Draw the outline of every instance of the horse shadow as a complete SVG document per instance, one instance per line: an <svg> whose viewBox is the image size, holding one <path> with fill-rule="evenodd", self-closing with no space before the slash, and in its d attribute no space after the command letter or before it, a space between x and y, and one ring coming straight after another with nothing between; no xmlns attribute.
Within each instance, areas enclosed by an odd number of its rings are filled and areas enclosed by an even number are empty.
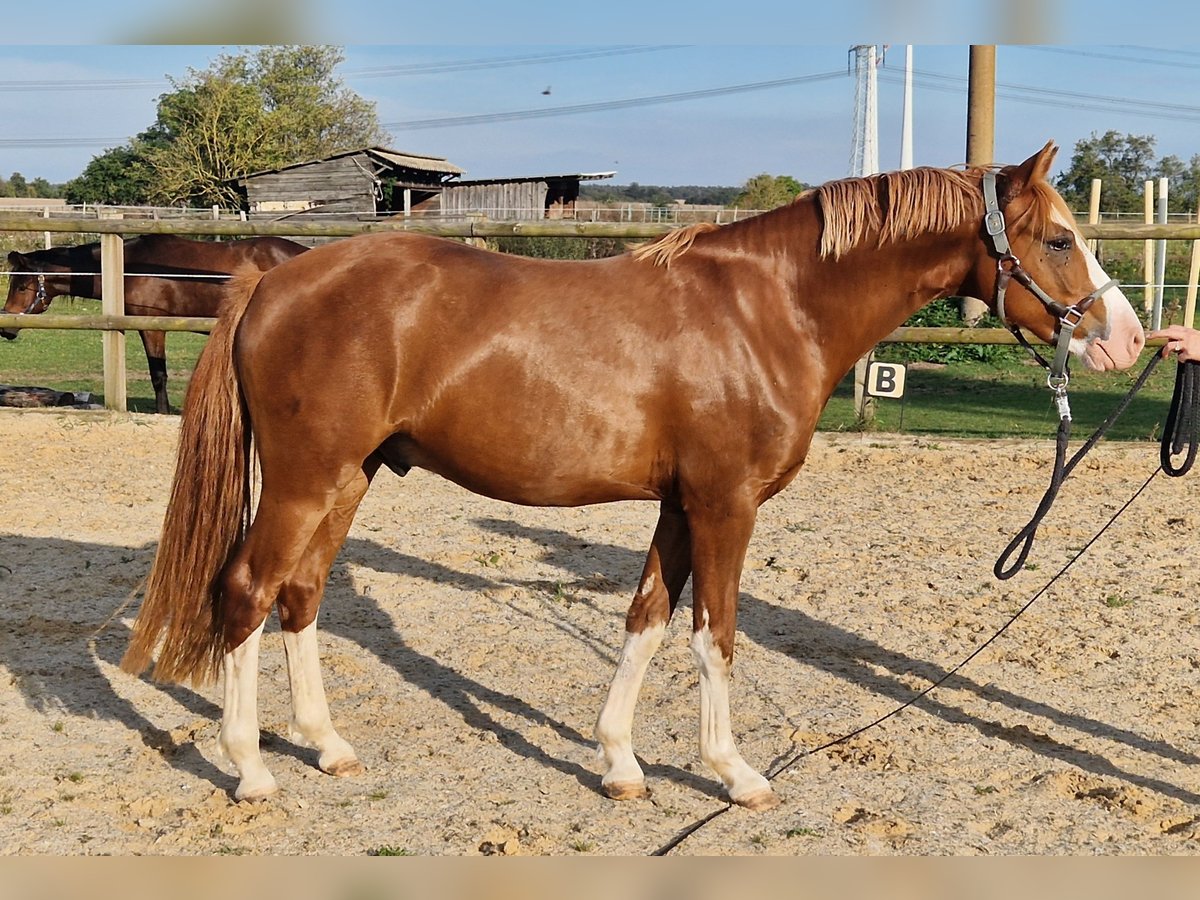
<svg viewBox="0 0 1200 900"><path fill-rule="evenodd" d="M174 767L233 794L238 779L208 760L191 740L178 740L119 693L103 665L117 667L129 642L130 628L106 609L80 621L79 610L97 606L89 602L88 578L117 567L123 567L122 590L139 590L138 577L148 571L156 545L148 543L137 548L54 539L19 539L29 546L21 561L0 557L0 583L10 598L0 608L0 662L12 675L13 683L28 707L44 714L117 721ZM397 552L372 541L351 538L336 559L322 607L320 630L346 639L368 651L410 683L456 712L470 728L495 734L500 744L515 754L557 770L598 792L600 774L532 743L521 731L498 720L484 707L491 707L534 725L547 727L562 739L591 752L595 742L575 728L517 696L491 687L414 649L397 633L392 619L370 595L354 589L346 566L366 559L372 567L480 592L505 584ZM56 600L61 615L42 615L38 584L50 576L49 571L23 560L83 560L77 589ZM196 717L218 722L222 708L200 692L183 685L153 683L155 687ZM263 742L273 752L315 766L318 752L264 731ZM682 769L660 767L655 772L715 797L719 794L709 780ZM125 613L131 616L137 609L132 603ZM279 629L273 616L268 630Z"/></svg>
<svg viewBox="0 0 1200 900"><path fill-rule="evenodd" d="M780 606L743 592L739 596L738 632L754 643L894 701L898 706L905 703L954 725L973 727L983 736L999 739L1038 755L1064 762L1089 773L1112 778L1192 804L1200 803L1200 794L1163 780L1123 770L1103 756L1018 726L1008 726L979 716L937 698L936 691L913 700L920 693L900 679L916 675L932 684L946 678L944 688L971 693L984 700L1177 763L1196 765L1200 757L1164 742L1085 715L1066 711L991 684L981 684L959 672L947 678L950 670L927 660L916 659L800 611ZM476 519L473 523L484 529L499 529L537 543L546 548L546 558L582 579L589 573L578 566L577 536L553 529L535 528L489 519ZM644 559L642 553L608 544L603 558L616 561L609 575L633 585ZM775 762L781 762L791 755L783 754Z"/></svg>
<svg viewBox="0 0 1200 900"><path fill-rule="evenodd" d="M27 539L4 535L3 545L11 551L0 556L0 587L6 599L0 606L0 662L8 671L15 687L29 708L45 714L116 721L135 734L145 746L161 754L174 768L232 791L237 782L206 759L191 741L177 742L171 733L146 717L133 702L116 691L101 663L117 666L129 639L129 629L114 616L110 621L100 621L107 610L96 611L95 595L87 589L90 579L100 579L120 590L133 590L138 577L130 573L145 571L154 552L154 544L126 547L50 538ZM219 718L221 708L200 693L179 685L159 685L160 689L196 717ZM64 590L63 562L79 571L78 591ZM54 583L54 597L48 602L44 585ZM21 553L11 550L17 541L27 546Z"/></svg>
<svg viewBox="0 0 1200 900"><path fill-rule="evenodd" d="M105 623L83 621L72 605L88 609L87 578L81 575L78 595L57 599L58 618L47 616L37 592L38 579L47 575L12 559L0 559L0 581L10 598L0 608L0 659L27 705L39 711L118 721L176 768L232 792L237 780L208 761L191 741L178 742L116 691L101 663L116 667L128 643L129 629L115 617ZM341 637L365 649L407 681L459 714L468 727L493 733L510 752L560 771L592 790L599 789L599 774L536 744L486 711L485 705L551 731L566 742L591 750L592 738L518 696L495 689L413 648L397 633L393 620L367 592L356 590L347 567L352 563L482 593L509 586L528 586L520 580L491 579L398 552L372 540L352 537L336 559L322 607L321 630ZM752 642L902 704L917 693L901 679L915 675L933 682L948 674L940 665L911 657L832 624L744 593L740 597L739 632ZM1192 804L1200 803L1200 795L1163 780L1122 770L1106 758L1052 738L984 718L928 694L912 704L928 714L1091 773L1113 778ZM543 560L574 576L583 587L599 576L608 583L635 585L644 560L643 552L612 544L592 544L601 554L580 555L577 535L493 519L476 519L475 526L532 541L544 548ZM1179 763L1200 764L1200 758L1159 740L974 680L958 673L946 685L994 703ZM21 539L32 546L25 558L96 560L98 569L124 566L127 589L150 567L154 544L134 548L54 539ZM222 711L212 700L184 685L155 685L195 716L218 721ZM714 797L721 796L713 780L672 765L646 765L647 773ZM316 752L266 737L273 751L315 766ZM612 663L616 657L604 644L558 624L598 657ZM47 664L47 644L63 662ZM31 629L59 638L34 639ZM82 642L90 652L77 653Z"/></svg>

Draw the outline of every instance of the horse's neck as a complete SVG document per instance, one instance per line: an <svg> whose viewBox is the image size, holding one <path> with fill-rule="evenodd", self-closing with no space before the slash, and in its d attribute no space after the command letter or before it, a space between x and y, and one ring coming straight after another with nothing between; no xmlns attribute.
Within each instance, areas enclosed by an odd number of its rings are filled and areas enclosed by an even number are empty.
<svg viewBox="0 0 1200 900"><path fill-rule="evenodd" d="M841 347L843 359L837 360L847 368L918 310L934 300L952 295L968 278L975 263L973 250L974 232L964 228L955 233L925 236L876 248L854 250L837 260L824 260L816 269L814 282L806 293L820 309L814 311L814 318L839 339L825 344Z"/></svg>

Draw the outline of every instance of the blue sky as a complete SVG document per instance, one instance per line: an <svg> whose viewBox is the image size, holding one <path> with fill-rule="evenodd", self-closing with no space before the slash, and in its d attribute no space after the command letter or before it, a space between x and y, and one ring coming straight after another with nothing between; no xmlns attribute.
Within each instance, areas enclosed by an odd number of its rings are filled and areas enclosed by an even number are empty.
<svg viewBox="0 0 1200 900"><path fill-rule="evenodd" d="M1158 155L1200 155L1200 26L1197 12L1176 13L1166 32L1105 33L1088 23L1130 8L1114 4L932 2L859 4L877 13L854 24L836 21L830 4L760 19L748 14L770 2L721 5L742 14L728 23L719 15L690 17L673 28L667 12L678 4L517 2L523 14L552 16L559 39L534 41L518 16L495 14L502 4L480 4L448 45L417 43L416 38L448 34L445 7L343 0L335 17L329 4L310 2L300 23L259 29L244 22L203 31L186 8L164 14L162 4L125 0L89 25L88 6L67 0L53 44L0 45L0 172L64 181L78 174L92 157L153 123L156 97L170 88L166 78L207 66L220 52L238 52L247 40L328 42L346 47L340 74L346 85L373 102L397 149L446 157L476 178L615 170L617 184L740 184L762 171L816 183L849 174L854 86L847 54L852 43L891 40L879 87L880 167L898 167L903 40L915 42L914 154L916 164L949 165L964 161L968 43L1028 40L1039 46L1000 42L997 51L996 159L1018 162L1052 138L1062 145L1059 163L1068 163L1075 141L1108 130L1156 136ZM949 8L978 10L976 33L945 25ZM47 34L20 19L30 13L11 9L9 33ZM562 107L632 101L617 108L571 114ZM1033 17L999 19L997 9L1020 12L1022 5L1041 12ZM128 40L188 41L203 37L220 43L116 43ZM435 122L469 115L486 117L467 125ZM725 89L788 80L794 83L721 93ZM76 44L79 26L100 44ZM516 112L532 117L504 122L496 114ZM272 9L262 2L235 6ZM513 57L538 58L512 65Z"/></svg>

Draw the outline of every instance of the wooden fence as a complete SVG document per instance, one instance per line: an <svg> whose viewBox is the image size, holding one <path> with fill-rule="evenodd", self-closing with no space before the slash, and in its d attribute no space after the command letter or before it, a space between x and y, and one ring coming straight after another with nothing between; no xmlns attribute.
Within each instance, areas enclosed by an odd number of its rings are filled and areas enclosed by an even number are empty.
<svg viewBox="0 0 1200 900"><path fill-rule="evenodd" d="M430 219L311 223L221 221L217 220L167 221L116 218L76 219L0 215L0 232L46 232L99 234L101 246L102 314L98 316L27 315L0 313L0 328L98 330L103 333L105 406L115 410L126 410L125 330L146 330L208 332L216 319L202 318L125 316L124 312L122 235L146 234L242 237L267 235L336 238L381 231L407 231L447 237L472 238L503 237L558 237L648 239L667 234L675 225L642 223L603 223L563 220L500 222L483 219L447 222ZM1089 240L1191 240L1193 245L1184 322L1193 323L1200 266L1200 224L1101 224L1080 224L1082 235ZM1016 338L1003 328L926 328L900 327L883 339L887 343L1014 344Z"/></svg>

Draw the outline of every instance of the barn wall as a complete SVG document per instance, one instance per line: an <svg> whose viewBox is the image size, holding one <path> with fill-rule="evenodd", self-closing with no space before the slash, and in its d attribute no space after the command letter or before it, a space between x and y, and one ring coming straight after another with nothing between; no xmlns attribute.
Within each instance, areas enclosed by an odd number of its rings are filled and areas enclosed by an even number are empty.
<svg viewBox="0 0 1200 900"><path fill-rule="evenodd" d="M468 213L481 213L491 218L502 219L542 219L545 214L547 184L543 181L520 181L489 184L446 185L442 195L442 208L445 215L462 215Z"/></svg>
<svg viewBox="0 0 1200 900"><path fill-rule="evenodd" d="M343 157L337 159L322 161L279 172L259 174L246 181L247 199L253 216L260 204L308 203L325 208L332 204L340 212L356 212L373 214L375 210L374 185L367 173L373 171L365 157ZM359 164L367 166L366 173Z"/></svg>

